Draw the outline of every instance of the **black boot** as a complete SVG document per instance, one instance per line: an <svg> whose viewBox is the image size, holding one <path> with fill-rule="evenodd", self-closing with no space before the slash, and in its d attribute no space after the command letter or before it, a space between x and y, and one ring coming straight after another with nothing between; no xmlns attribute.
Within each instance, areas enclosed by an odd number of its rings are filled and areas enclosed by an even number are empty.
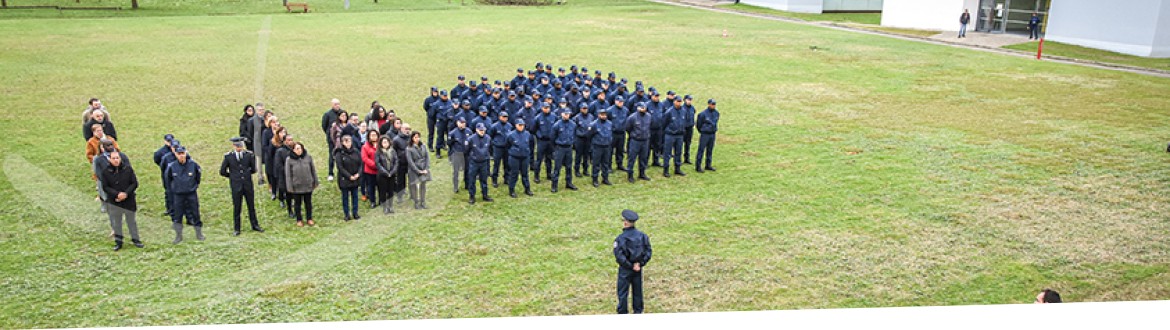
<svg viewBox="0 0 1170 330"><path fill-rule="evenodd" d="M603 179L602 184L607 185L613 185L607 177Z"/></svg>
<svg viewBox="0 0 1170 330"><path fill-rule="evenodd" d="M196 238L201 241L205 240L205 238L203 234L202 235L201 227L197 226L195 228L196 234Z"/></svg>
<svg viewBox="0 0 1170 330"><path fill-rule="evenodd" d="M705 167L705 170L708 171L715 171L717 170L713 167L709 165Z"/></svg>
<svg viewBox="0 0 1170 330"><path fill-rule="evenodd" d="M510 194L509 192L510 197L515 198L517 198L518 197L514 189L509 189Z"/></svg>
<svg viewBox="0 0 1170 330"><path fill-rule="evenodd" d="M555 183L552 185L551 192L556 193L558 192L558 187Z"/></svg>
<svg viewBox="0 0 1170 330"><path fill-rule="evenodd" d="M579 189L574 185L572 183L568 183L566 186L566 188L575 191Z"/></svg>
<svg viewBox="0 0 1170 330"><path fill-rule="evenodd" d="M182 234L183 228L181 223L174 223L173 222L172 227L176 234L175 233L175 238L172 243L173 244L178 244L182 242Z"/></svg>
<svg viewBox="0 0 1170 330"><path fill-rule="evenodd" d="M695 168L695 172L699 173L703 173L705 171L700 167L696 166Z"/></svg>
<svg viewBox="0 0 1170 330"><path fill-rule="evenodd" d="M475 199L473 196L469 198L469 204L474 205L475 203Z"/></svg>
<svg viewBox="0 0 1170 330"><path fill-rule="evenodd" d="M525 188L525 194L529 196L534 196L533 192L528 188Z"/></svg>
<svg viewBox="0 0 1170 330"><path fill-rule="evenodd" d="M537 184L541 183L541 181L540 177L537 172L537 174L533 178L534 183L538 183Z"/></svg>
<svg viewBox="0 0 1170 330"><path fill-rule="evenodd" d="M144 248L144 244L139 240L135 239L133 241L132 239L132 244L138 248Z"/></svg>
<svg viewBox="0 0 1170 330"><path fill-rule="evenodd" d="M640 173L638 178L641 180L650 181L651 179L643 172L644 173Z"/></svg>
<svg viewBox="0 0 1170 330"><path fill-rule="evenodd" d="M116 241L114 246L113 251L118 251L122 249L123 243L120 241Z"/></svg>
<svg viewBox="0 0 1170 330"><path fill-rule="evenodd" d="M482 199L483 199L484 202L493 202L494 200L489 196L485 194Z"/></svg>
<svg viewBox="0 0 1170 330"><path fill-rule="evenodd" d="M629 179L627 179L629 183L634 183L635 181L632 171L631 171L627 177Z"/></svg>
<svg viewBox="0 0 1170 330"><path fill-rule="evenodd" d="M671 175L669 171L669 167L664 167L663 176L669 178Z"/></svg>
<svg viewBox="0 0 1170 330"><path fill-rule="evenodd" d="M592 185L596 188L600 186L599 182L597 178L593 178L592 183Z"/></svg>

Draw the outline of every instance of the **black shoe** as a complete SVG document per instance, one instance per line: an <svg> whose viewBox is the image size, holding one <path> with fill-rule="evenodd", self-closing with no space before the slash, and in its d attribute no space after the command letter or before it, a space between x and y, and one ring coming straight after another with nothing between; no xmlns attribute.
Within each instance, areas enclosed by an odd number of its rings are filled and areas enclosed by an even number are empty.
<svg viewBox="0 0 1170 330"><path fill-rule="evenodd" d="M288 216L290 219L294 219L295 218L295 214L291 212L290 213L289 211Z"/></svg>
<svg viewBox="0 0 1170 330"><path fill-rule="evenodd" d="M489 196L484 196L483 199L484 202L492 202L495 200Z"/></svg>
<svg viewBox="0 0 1170 330"><path fill-rule="evenodd" d="M680 170L678 170L676 169L674 173L675 175L680 176L685 176L686 174Z"/></svg>
<svg viewBox="0 0 1170 330"><path fill-rule="evenodd" d="M421 204L420 202L420 208L423 209L428 209L428 208L425 203L426 202L422 202Z"/></svg>
<svg viewBox="0 0 1170 330"><path fill-rule="evenodd" d="M353 220L360 220L361 218L361 216L357 214L356 214L354 215L353 216Z"/></svg>
<svg viewBox="0 0 1170 330"><path fill-rule="evenodd" d="M238 236L240 235L240 231L238 230L234 230L232 234L234 236Z"/></svg>
<svg viewBox="0 0 1170 330"><path fill-rule="evenodd" d="M631 175L629 176L628 177L628 182L630 183L634 183L635 181L634 177Z"/></svg>
<svg viewBox="0 0 1170 330"><path fill-rule="evenodd" d="M657 167L662 167L662 165L658 162L654 162L650 165L652 166Z"/></svg>
<svg viewBox="0 0 1170 330"><path fill-rule="evenodd" d="M669 178L671 175L669 171L664 171L663 174L664 177Z"/></svg>
<svg viewBox="0 0 1170 330"><path fill-rule="evenodd" d="M372 209L376 207L377 205L377 203L373 201L371 201L370 204L370 208Z"/></svg>
<svg viewBox="0 0 1170 330"><path fill-rule="evenodd" d="M592 181L592 185L596 188L600 186L599 182L597 182L599 181L595 179Z"/></svg>
<svg viewBox="0 0 1170 330"><path fill-rule="evenodd" d="M475 203L475 199L474 197L470 197L469 200L469 204L474 205Z"/></svg>
<svg viewBox="0 0 1170 330"><path fill-rule="evenodd" d="M535 176L533 179L535 184L536 182L537 184L541 183L541 178L540 180L539 176Z"/></svg>
<svg viewBox="0 0 1170 330"><path fill-rule="evenodd" d="M582 177L581 173L579 171L575 171L574 174L574 176L580 178L578 177Z"/></svg>
<svg viewBox="0 0 1170 330"><path fill-rule="evenodd" d="M608 178L604 178L606 179L603 179L602 184L607 185L612 185L612 184Z"/></svg>
<svg viewBox="0 0 1170 330"><path fill-rule="evenodd" d="M703 173L705 171L702 168L698 167L696 167L695 170L695 172L699 173Z"/></svg>
<svg viewBox="0 0 1170 330"><path fill-rule="evenodd" d="M145 245L140 241L134 240L136 241L132 241L132 244L138 248L144 248Z"/></svg>
<svg viewBox="0 0 1170 330"><path fill-rule="evenodd" d="M258 227L255 227L251 230L258 232L263 233L266 231L262 228Z"/></svg>
<svg viewBox="0 0 1170 330"><path fill-rule="evenodd" d="M205 236L199 231L198 232L197 230L196 235L197 233L196 238L201 241L205 240Z"/></svg>
<svg viewBox="0 0 1170 330"><path fill-rule="evenodd" d="M557 193L558 191L558 187L554 185L555 186L552 186L551 192L553 193Z"/></svg>
<svg viewBox="0 0 1170 330"><path fill-rule="evenodd" d="M517 194L513 191L509 193L511 198L516 198L518 197Z"/></svg>
<svg viewBox="0 0 1170 330"><path fill-rule="evenodd" d="M530 196L534 196L533 192L529 189L526 189L525 192L526 195Z"/></svg>
<svg viewBox="0 0 1170 330"><path fill-rule="evenodd" d="M113 249L113 251L118 251L122 249L122 244L120 243L116 243Z"/></svg>
<svg viewBox="0 0 1170 330"><path fill-rule="evenodd" d="M492 182L492 187L494 188L498 188L498 183L495 181Z"/></svg>
<svg viewBox="0 0 1170 330"><path fill-rule="evenodd" d="M576 185L571 184L569 184L565 186L567 187L565 188L575 191L579 189L575 186Z"/></svg>
<svg viewBox="0 0 1170 330"><path fill-rule="evenodd" d="M352 218L348 215L347 215L342 219L345 221L350 221Z"/></svg>
<svg viewBox="0 0 1170 330"><path fill-rule="evenodd" d="M706 165L705 170L710 171L716 171L715 167L707 166Z"/></svg>
<svg viewBox="0 0 1170 330"><path fill-rule="evenodd" d="M280 201L280 207L282 208L286 208L285 202L283 201L284 200Z"/></svg>
<svg viewBox="0 0 1170 330"><path fill-rule="evenodd" d="M639 175L638 179L648 181L652 180L651 179L643 173Z"/></svg>
<svg viewBox="0 0 1170 330"><path fill-rule="evenodd" d="M276 200L276 195L274 193L270 193L270 200Z"/></svg>
<svg viewBox="0 0 1170 330"><path fill-rule="evenodd" d="M173 241L172 244L178 244L182 242L183 240L181 235L176 235L176 237Z"/></svg>

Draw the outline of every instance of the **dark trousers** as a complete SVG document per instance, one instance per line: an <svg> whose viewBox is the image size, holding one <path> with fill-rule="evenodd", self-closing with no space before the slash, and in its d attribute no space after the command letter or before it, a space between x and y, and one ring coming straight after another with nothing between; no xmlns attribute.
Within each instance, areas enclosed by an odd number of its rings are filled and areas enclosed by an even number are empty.
<svg viewBox="0 0 1170 330"><path fill-rule="evenodd" d="M639 175L644 175L647 167L647 162L649 154L649 146L647 140L642 140L630 139L629 144L629 151L627 165L628 172L631 177L634 175L634 165L636 160L638 165L637 169Z"/></svg>
<svg viewBox="0 0 1170 330"><path fill-rule="evenodd" d="M668 172L672 158L676 171L680 169L682 162L682 150L683 142L682 135L668 135L665 135L664 143L663 164L664 172Z"/></svg>
<svg viewBox="0 0 1170 330"><path fill-rule="evenodd" d="M486 160L481 162L477 162L471 161L469 164L467 177L469 182L466 189L467 189L471 198L475 198L476 190L476 183L478 182L480 189L481 187L483 197L488 197L488 186L487 182L489 174L489 161Z"/></svg>
<svg viewBox="0 0 1170 330"><path fill-rule="evenodd" d="M378 204L384 203L391 198L393 184L396 177L392 176L374 175L373 181L374 181L378 195L377 200L371 195L369 200L376 200Z"/></svg>
<svg viewBox="0 0 1170 330"><path fill-rule="evenodd" d="M1039 31L1038 25L1036 26L1030 26L1029 29L1029 38L1032 39L1037 39L1039 38L1039 34L1038 29Z"/></svg>
<svg viewBox="0 0 1170 330"><path fill-rule="evenodd" d="M326 134L327 143L329 152L328 153L328 175L333 177L335 165L335 160L332 152L335 148L335 146L332 139Z"/></svg>
<svg viewBox="0 0 1170 330"><path fill-rule="evenodd" d="M558 145L553 153L554 165L552 169L552 185L557 186L560 176L561 170L564 169L566 186L572 184L573 172L572 174L571 166L573 159L572 146L560 146Z"/></svg>
<svg viewBox="0 0 1170 330"><path fill-rule="evenodd" d="M682 136L683 142L683 162L689 162L691 158L689 149L691 149L693 135L694 131L694 126L685 128L684 132Z"/></svg>
<svg viewBox="0 0 1170 330"><path fill-rule="evenodd" d="M536 147L537 143L537 139L533 138L529 139L530 143L529 147L530 153L529 157L530 165L529 170L537 168L536 162L537 162L536 156L537 154L537 149ZM537 173L539 172L534 170L533 173Z"/></svg>
<svg viewBox="0 0 1170 330"><path fill-rule="evenodd" d="M128 210L115 206L112 204L107 204L107 212L111 227L113 229L115 242L118 244L122 244L124 238L122 224L124 219L133 242L140 242L140 238L138 232L138 228L136 222L136 212Z"/></svg>
<svg viewBox="0 0 1170 330"><path fill-rule="evenodd" d="M166 214L171 215L175 215L173 204L174 206L174 195L168 190L164 184L164 200L165 204Z"/></svg>
<svg viewBox="0 0 1170 330"><path fill-rule="evenodd" d="M446 148L446 136L449 131L448 124L448 120L437 120L435 125L438 132L436 139L436 144L430 145L436 153L436 155L441 156L441 150Z"/></svg>
<svg viewBox="0 0 1170 330"><path fill-rule="evenodd" d="M265 169L265 176L269 184L269 189L271 194L276 194L279 189L271 184L275 181L275 170L271 164L264 165Z"/></svg>
<svg viewBox="0 0 1170 330"><path fill-rule="evenodd" d="M302 216L302 202L304 206L305 215L309 220L313 219L312 192L308 193L291 193L293 201L294 214L297 221L305 220Z"/></svg>
<svg viewBox="0 0 1170 330"><path fill-rule="evenodd" d="M591 157L591 144L588 138L582 137L577 137L575 141L575 148L576 156L574 160L574 173L583 173L588 174L589 160Z"/></svg>
<svg viewBox="0 0 1170 330"><path fill-rule="evenodd" d="M601 174L604 180L608 180L608 177L611 171L611 161L610 157L613 149L605 145L593 145L591 158L593 167L592 174L593 180L597 180L599 174Z"/></svg>
<svg viewBox="0 0 1170 330"><path fill-rule="evenodd" d="M344 214L348 216L355 217L358 215L358 206L359 202L358 193L358 187L345 188L340 188L342 203L342 209Z"/></svg>
<svg viewBox="0 0 1170 330"><path fill-rule="evenodd" d="M361 175L364 194L369 201L376 202L381 202L384 198L378 200L378 196L383 196L381 195L386 193L379 189L378 183L377 174L370 174L363 171Z"/></svg>
<svg viewBox="0 0 1170 330"><path fill-rule="evenodd" d="M199 203L197 192L182 194L172 194L174 199L172 218L172 223L181 225L184 217L186 218L186 223L196 227L202 227L202 223L200 218Z"/></svg>
<svg viewBox="0 0 1170 330"><path fill-rule="evenodd" d="M427 118L427 131L428 129L427 138L427 146L434 146L434 140L436 125L436 117L428 115ZM445 134L444 132L440 134Z"/></svg>
<svg viewBox="0 0 1170 330"><path fill-rule="evenodd" d="M233 211L234 220L233 225L234 231L240 231L240 224L242 208L242 203L246 200L249 219L252 229L260 228L256 216L254 200L254 190L250 182L247 183L243 189L232 189Z"/></svg>
<svg viewBox="0 0 1170 330"><path fill-rule="evenodd" d="M529 175L529 157L525 156L519 157L509 155L509 167L507 173L507 181L510 191L514 191L518 178L522 180L523 185L526 191L530 190Z"/></svg>
<svg viewBox="0 0 1170 330"><path fill-rule="evenodd" d="M491 173L491 177L494 183L499 176L499 172L502 164L504 169L505 177L505 181L509 166L508 162L507 147L502 147L492 146L492 154L493 161Z"/></svg>
<svg viewBox="0 0 1170 330"><path fill-rule="evenodd" d="M627 305L627 297L632 289L633 314L641 314L643 311L643 301L642 278L641 272L637 272L623 268L619 268L617 279L617 295L618 299L617 314L628 314L629 312Z"/></svg>
<svg viewBox="0 0 1170 330"><path fill-rule="evenodd" d="M537 142L537 154L535 159L533 171L535 176L539 177L542 163L544 164L546 174L545 178L552 178L553 157L554 149L553 151L554 143L550 140L541 140Z"/></svg>
<svg viewBox="0 0 1170 330"><path fill-rule="evenodd" d="M705 166L711 167L711 163L712 151L715 144L715 134L701 134L700 136L698 148L696 152L696 157L695 164L698 168L702 163L705 156L706 158Z"/></svg>
<svg viewBox="0 0 1170 330"><path fill-rule="evenodd" d="M624 131L613 132L613 140L611 146L612 152L612 156L616 162L617 167L619 168L623 167L626 149L627 139Z"/></svg>
<svg viewBox="0 0 1170 330"><path fill-rule="evenodd" d="M292 194L287 191L287 189L282 187L277 189L278 199L284 202L286 209L288 214L293 214L292 209Z"/></svg>
<svg viewBox="0 0 1170 330"><path fill-rule="evenodd" d="M652 129L649 142L649 148L651 155L652 164L659 164L660 160L663 156L663 145L664 133L662 129Z"/></svg>

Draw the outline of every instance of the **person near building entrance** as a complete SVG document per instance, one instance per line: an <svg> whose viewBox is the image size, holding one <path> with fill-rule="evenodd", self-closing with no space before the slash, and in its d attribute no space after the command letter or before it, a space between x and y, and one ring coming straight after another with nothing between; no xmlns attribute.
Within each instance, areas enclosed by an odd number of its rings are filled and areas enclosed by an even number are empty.
<svg viewBox="0 0 1170 330"><path fill-rule="evenodd" d="M1035 39L1039 39L1039 27L1040 19L1037 13L1032 13L1031 17L1028 22L1029 40Z"/></svg>
<svg viewBox="0 0 1170 330"><path fill-rule="evenodd" d="M959 20L961 25L958 35L958 38L964 38L968 23L970 22L970 15L968 10L964 8L964 12L961 15Z"/></svg>

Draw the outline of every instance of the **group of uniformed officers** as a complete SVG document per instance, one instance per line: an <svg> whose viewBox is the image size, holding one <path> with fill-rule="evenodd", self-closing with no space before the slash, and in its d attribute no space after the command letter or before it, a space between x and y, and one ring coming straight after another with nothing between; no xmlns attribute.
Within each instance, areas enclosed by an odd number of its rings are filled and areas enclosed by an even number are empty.
<svg viewBox="0 0 1170 330"><path fill-rule="evenodd" d="M715 171L711 159L719 118L715 99L708 99L706 109L697 113L691 95L679 95L669 90L663 100L655 87L645 88L641 81L636 81L632 93L627 87L627 78L619 79L612 71L603 79L600 69L591 75L586 67L571 66L568 73L562 66L555 75L552 66L537 62L535 70L517 69L516 77L506 82L498 80L491 84L485 75L478 84L459 75L457 85L449 91L432 87L423 104L427 117L427 146L439 159L446 148L452 166L454 191L458 194L461 180L470 195L469 203L475 204L477 181L484 201L489 201L487 182L490 176L492 187L498 187L499 172L502 166L511 197L516 198L516 182L522 183L526 195L532 196L528 171L534 172L533 182L541 183L541 166L554 194L559 190L560 176L564 169L565 188L574 190L573 177L591 176L593 186L610 185L609 175L612 169L627 172L627 182L635 183L635 162L638 180L651 180L645 173L648 166L662 166L664 177L683 176L682 164L691 164L690 153L694 130L700 134L694 165L696 172Z"/></svg>

